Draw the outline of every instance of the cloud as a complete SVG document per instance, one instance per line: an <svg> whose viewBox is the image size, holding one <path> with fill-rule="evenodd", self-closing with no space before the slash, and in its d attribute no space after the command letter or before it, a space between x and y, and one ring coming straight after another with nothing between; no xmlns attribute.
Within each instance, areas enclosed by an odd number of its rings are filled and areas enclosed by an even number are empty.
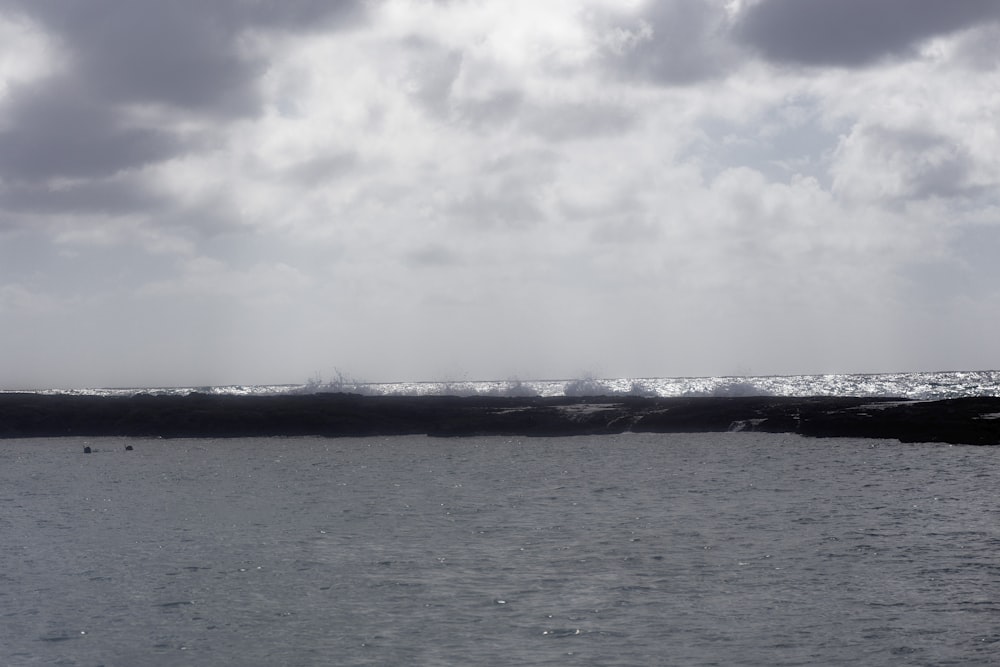
<svg viewBox="0 0 1000 667"><path fill-rule="evenodd" d="M546 192L556 176L554 154L550 152L526 150L513 152L493 160L478 162L474 178L452 185L455 194L443 208L457 229L482 231L490 229L523 230L545 223L547 217L545 209Z"/></svg>
<svg viewBox="0 0 1000 667"><path fill-rule="evenodd" d="M400 45L406 65L406 82L409 94L432 113L445 118L451 114L450 100L454 85L461 71L463 60L462 52L455 50L448 50L426 40L412 37L402 41Z"/></svg>
<svg viewBox="0 0 1000 667"><path fill-rule="evenodd" d="M180 108L222 112L226 115L250 113L256 109L255 83L265 63L242 50L240 40L247 30L264 28L269 30L331 28L357 20L362 4L351 0L324 3L313 0L292 0L278 4L227 0L209 3L186 0L165 3L154 0L97 0L83 4L48 0L6 1L7 10L25 14L58 36L61 46L73 63L74 74L83 86L94 91L97 96L117 102L168 104Z"/></svg>
<svg viewBox="0 0 1000 667"><path fill-rule="evenodd" d="M861 197L873 200L911 201L936 197L958 197L975 195L982 190L971 181L975 162L965 146L949 137L922 130L901 129L878 126L858 125L841 142L831 171L834 177L833 187L835 191L851 197Z"/></svg>
<svg viewBox="0 0 1000 667"><path fill-rule="evenodd" d="M585 139L624 133L632 127L636 118L635 113L620 106L598 102L556 104L545 106L533 106L526 115L524 125L530 131L552 141L562 141L572 139Z"/></svg>
<svg viewBox="0 0 1000 667"><path fill-rule="evenodd" d="M193 147L187 127L193 115L206 114L232 119L257 113L261 103L258 81L266 66L266 54L253 54L242 42L252 30L333 28L356 20L362 6L355 2L324 3L302 0L272 5L225 0L208 4L186 1L165 3L145 0L98 0L87 4L47 1L16 2L8 0L0 8L12 16L25 16L55 44L57 73L8 86L6 103L0 109L0 177L14 181L42 181L55 178L102 178L181 155ZM149 114L150 105L164 110Z"/></svg>
<svg viewBox="0 0 1000 667"><path fill-rule="evenodd" d="M1000 19L1000 5L992 0L955 0L947 2L900 0L762 0L751 4L741 13L734 34L745 44L755 49L770 61L797 65L855 67L869 65L886 57L912 55L916 46L926 39Z"/></svg>
<svg viewBox="0 0 1000 667"><path fill-rule="evenodd" d="M109 178L56 184L15 182L8 185L0 185L0 210L7 215L0 215L0 219L28 215L111 215L125 215L139 211L152 214L171 204L167 200L150 191L144 182L135 178Z"/></svg>
<svg viewBox="0 0 1000 667"><path fill-rule="evenodd" d="M1000 23L994 22L966 32L958 42L956 50L956 59L961 63L971 68L985 72L997 69L1000 65L1000 51L995 47L1000 41Z"/></svg>
<svg viewBox="0 0 1000 667"><path fill-rule="evenodd" d="M332 152L307 158L300 161L284 167L280 171L281 175L293 183L307 187L316 187L349 173L358 165L359 161L355 152L346 152L342 153Z"/></svg>
<svg viewBox="0 0 1000 667"><path fill-rule="evenodd" d="M611 69L619 75L644 78L663 85L690 85L723 75L734 62L735 52L727 38L728 28L728 14L724 3L719 0L658 0L645 3L636 13L615 12L602 16L601 39L604 45L604 56Z"/></svg>
<svg viewBox="0 0 1000 667"><path fill-rule="evenodd" d="M132 126L123 116L92 97L74 80L59 79L26 85L14 90L4 118L7 129L0 134L0 177L15 182L34 182L57 178L107 177L124 170L138 168L167 158L181 151L184 142L164 131L155 128Z"/></svg>
<svg viewBox="0 0 1000 667"><path fill-rule="evenodd" d="M51 38L35 23L23 16L4 12L0 3L0 101L7 93L11 84L21 84L47 76L52 74L57 65L55 54L57 50Z"/></svg>
<svg viewBox="0 0 1000 667"><path fill-rule="evenodd" d="M407 262L415 268L424 268L445 267L457 265L461 263L460 257L453 251L447 247L439 244L429 244L408 253Z"/></svg>
<svg viewBox="0 0 1000 667"><path fill-rule="evenodd" d="M89 4L4 0L0 2L0 35L9 38L0 51L0 229L13 229L52 215L77 217L75 238L107 238L124 226L105 224L109 218L128 216L130 231L142 219L151 238L164 238L155 226L230 227L238 217L228 195L219 192L192 202L191 187L183 197L165 187L172 179L159 180L187 156L209 156L226 144L227 128L262 113L266 90L261 84L275 45L282 35L332 32L361 24L366 11L361 0L330 3L300 0L277 4L223 0L214 3L99 0ZM345 153L307 156L288 168L284 178L314 185L349 168L353 158ZM187 242L175 238L168 246L183 249Z"/></svg>

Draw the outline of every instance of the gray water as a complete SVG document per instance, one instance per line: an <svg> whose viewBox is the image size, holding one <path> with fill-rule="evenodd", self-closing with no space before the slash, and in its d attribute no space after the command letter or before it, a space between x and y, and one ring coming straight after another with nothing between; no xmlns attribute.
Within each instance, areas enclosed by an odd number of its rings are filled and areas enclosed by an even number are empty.
<svg viewBox="0 0 1000 667"><path fill-rule="evenodd" d="M789 435L740 433L527 439L477 438L130 440L136 451L124 452L125 440L0 440L0 665L838 665L982 665L1000 663L1000 516L997 489L1000 449L864 440L811 440ZM82 455L85 441L99 451Z"/></svg>

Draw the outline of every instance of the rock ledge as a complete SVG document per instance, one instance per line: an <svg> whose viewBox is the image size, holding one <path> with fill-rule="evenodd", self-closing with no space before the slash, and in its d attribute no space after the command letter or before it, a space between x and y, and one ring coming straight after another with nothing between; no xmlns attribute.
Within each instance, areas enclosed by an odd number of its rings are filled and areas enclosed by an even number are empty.
<svg viewBox="0 0 1000 667"><path fill-rule="evenodd" d="M79 436L202 437L299 436L379 436L409 434L445 436L506 435L531 436L562 436L632 432L674 433L736 431L785 432L817 437L853 437L898 439L902 441L984 445L1000 445L1000 398L965 398L931 401L846 397L716 397L660 398L603 396L581 397L525 397L365 396L335 393L275 396L226 396L193 393L186 396L89 397L9 393L0 395L0 438Z"/></svg>

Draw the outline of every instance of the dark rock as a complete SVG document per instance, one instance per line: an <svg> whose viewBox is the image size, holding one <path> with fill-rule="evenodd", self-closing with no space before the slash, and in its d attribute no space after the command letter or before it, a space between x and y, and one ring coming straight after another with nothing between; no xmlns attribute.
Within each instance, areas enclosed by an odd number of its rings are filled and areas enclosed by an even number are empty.
<svg viewBox="0 0 1000 667"><path fill-rule="evenodd" d="M816 437L894 438L904 441L987 445L1000 444L1000 398L965 398L935 401L916 401L852 397L696 397L664 398L629 396L502 397L498 396L365 396L337 393L302 395L252 396L211 395L106 397L23 394L0 394L0 437L118 436L123 437L382 436L408 434L443 436L501 435L558 436L636 432L716 432L734 430L795 433Z"/></svg>

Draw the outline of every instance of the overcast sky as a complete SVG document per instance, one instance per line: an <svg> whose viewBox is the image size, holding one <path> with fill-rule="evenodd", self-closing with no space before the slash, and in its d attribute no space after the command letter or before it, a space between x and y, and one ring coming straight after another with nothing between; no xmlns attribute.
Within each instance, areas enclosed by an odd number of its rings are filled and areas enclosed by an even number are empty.
<svg viewBox="0 0 1000 667"><path fill-rule="evenodd" d="M824 373L1000 368L1000 3L992 0L424 0L212 0L0 0L0 388L178 385L301 382L336 369L366 381Z"/></svg>

